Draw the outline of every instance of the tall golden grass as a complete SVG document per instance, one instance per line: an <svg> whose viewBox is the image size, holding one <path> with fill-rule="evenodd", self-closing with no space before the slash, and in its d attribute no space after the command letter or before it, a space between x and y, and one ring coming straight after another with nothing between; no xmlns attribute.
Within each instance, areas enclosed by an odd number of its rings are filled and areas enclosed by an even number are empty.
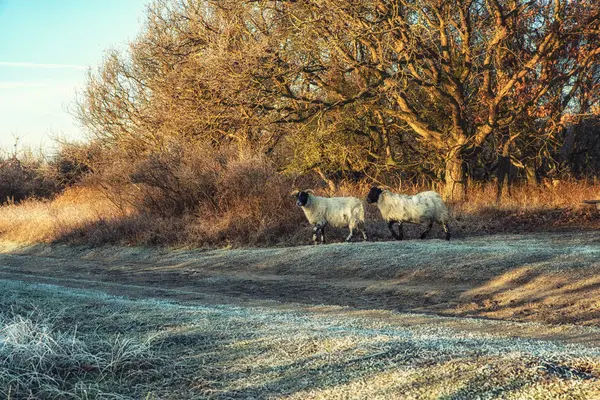
<svg viewBox="0 0 600 400"><path fill-rule="evenodd" d="M16 204L7 204L0 207L0 240L29 244L43 242L51 242L59 240L66 234L91 222L109 218L116 218L120 216L116 207L95 188L81 187L74 187L68 189L52 200L29 199Z"/></svg>
<svg viewBox="0 0 600 400"><path fill-rule="evenodd" d="M309 242L309 228L302 213L288 194L293 187L290 180L279 178L275 172L267 169L257 172L256 159L240 160L221 181L222 186L216 195L221 197L216 205L200 205L195 213L178 217L158 216L113 203L102 190L92 187L71 187L53 200L27 200L21 203L0 206L0 240L26 244L60 242L100 244L208 246L260 246L305 244ZM512 188L511 195L505 194L500 204L496 203L495 184L471 185L466 202L450 205L454 218L452 229L459 236L494 233L565 229L588 229L600 227L600 212L591 206L583 204L583 200L600 199L600 187L591 183L572 181L563 181L550 187L520 185ZM367 229L374 240L390 239L385 225L380 220L376 206L367 206ZM334 193L324 189L316 189L318 194L340 196L351 195L363 198L371 185L367 182L340 184ZM417 186L390 188L395 191L410 194L429 189ZM341 240L342 236L338 237L334 234L330 239Z"/></svg>
<svg viewBox="0 0 600 400"><path fill-rule="evenodd" d="M588 208L581 202L591 199L600 199L600 185L592 182L572 180L557 180L545 185L517 185L511 189L511 196L505 189L500 204L495 204L496 185L492 183L481 185L472 185L469 190L468 197L469 201L461 204L461 209L465 212L476 212L487 207L492 207L504 210L522 210L527 211L554 208L564 208L577 209Z"/></svg>

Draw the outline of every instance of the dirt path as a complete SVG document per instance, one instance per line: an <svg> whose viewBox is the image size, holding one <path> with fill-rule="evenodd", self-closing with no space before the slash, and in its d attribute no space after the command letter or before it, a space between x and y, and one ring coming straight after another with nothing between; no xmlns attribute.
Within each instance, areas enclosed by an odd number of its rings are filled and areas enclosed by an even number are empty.
<svg viewBox="0 0 600 400"><path fill-rule="evenodd" d="M95 249L53 245L22 247L9 243L0 243L0 278L48 283L71 287L90 288L131 297L153 297L213 304L259 305L273 307L311 309L379 318L395 318L391 311L418 313L402 319L408 324L436 324L469 330L497 332L502 322L436 317L432 319L432 315L475 317L513 321L529 321L554 324L541 329L537 324L507 324L502 334L526 337L551 338L600 346L600 331L591 327L600 325L600 233L576 233L499 236L474 238L447 243L440 240L339 244L285 248L201 251L197 250L165 250L113 247Z"/></svg>

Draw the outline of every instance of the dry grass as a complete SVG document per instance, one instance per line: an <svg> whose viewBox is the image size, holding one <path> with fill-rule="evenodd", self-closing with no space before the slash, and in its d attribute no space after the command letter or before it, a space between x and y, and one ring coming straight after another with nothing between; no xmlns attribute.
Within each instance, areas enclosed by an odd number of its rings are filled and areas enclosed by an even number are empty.
<svg viewBox="0 0 600 400"><path fill-rule="evenodd" d="M30 199L17 204L4 205L0 207L0 239L22 243L52 242L59 239L73 230L80 228L90 223L105 219L116 218L119 214L115 206L98 191L91 188L70 188L53 200L38 200Z"/></svg>
<svg viewBox="0 0 600 400"><path fill-rule="evenodd" d="M266 164L262 164L252 157L231 162L218 181L219 190L209 194L216 199L210 202L202 201L195 213L178 216L161 215L135 210L135 205L107 199L104 192L88 187L70 188L53 200L30 200L0 207L0 239L24 243L64 241L97 245L106 244L176 245L205 247L294 245L309 243L310 230L301 211L288 195L293 183L280 177ZM505 194L500 205L495 203L495 188L493 184L475 186L470 189L468 202L450 205L455 219L452 226L455 237L496 233L517 233L541 230L600 228L600 213L592 207L582 204L583 200L600 198L600 192L596 184L563 180L558 185L547 187L518 186L513 188L511 197ZM389 240L390 236L385 223L381 219L375 206L367 206L368 231L372 240ZM371 185L363 183L341 184L333 194L317 187L317 194L326 195L364 197ZM432 188L407 186L391 188L398 192L412 194ZM332 230L328 236L329 241L341 241L345 234L340 230ZM421 228L417 226L405 226L408 238L416 237ZM120 190L131 194L123 196L130 199L137 188L131 186ZM436 226L431 236L436 238L441 233Z"/></svg>
<svg viewBox="0 0 600 400"><path fill-rule="evenodd" d="M395 399L590 399L600 394L600 350L594 347L512 337L502 334L513 324L499 321L471 321L478 324L490 324L490 334L478 333L426 324L411 326L405 323L409 315L389 313L387 319L345 314L346 309L333 307L321 310L274 310L262 307L194 306L147 300L132 301L91 291L67 289L54 286L1 281L0 310L13 309L9 317L3 319L0 353L5 359L0 369L21 383L3 386L5 398L42 398L263 399L285 398L300 399ZM40 373L29 379L20 374L21 368ZM18 340L6 333L20 331ZM46 386L35 386L44 379L49 379Z"/></svg>
<svg viewBox="0 0 600 400"><path fill-rule="evenodd" d="M0 206L0 239L25 244L58 242L85 243L95 245L114 244L221 246L234 245L267 245L289 240L298 234L293 228L301 222L300 215L290 217L288 211L288 198L286 190L278 190L282 186L269 188L269 193L234 196L228 195L228 203L212 214L209 206L192 215L167 216L135 211L133 207L121 204L116 205L102 191L91 188L70 188L53 200L27 200L17 204Z"/></svg>
<svg viewBox="0 0 600 400"><path fill-rule="evenodd" d="M493 204L496 196L496 189L495 184L491 184L472 186L468 194L469 202L464 205L462 211L474 213L491 206L504 210L522 210L527 211L554 208L567 208L578 209L586 206L582 205L582 200L595 199L600 199L600 190L598 183L572 180L553 181L553 184L536 186L528 185L519 185L514 187L509 196L505 188L500 206Z"/></svg>
<svg viewBox="0 0 600 400"><path fill-rule="evenodd" d="M507 233L519 233L539 230L584 229L598 229L600 225L600 212L591 206L583 204L583 200L600 199L600 192L598 185L590 182L566 181L560 181L548 186L532 186L524 185L513 188L511 195L505 193L500 204L495 203L495 186L491 184L471 188L468 202L453 206L458 229L466 234Z"/></svg>

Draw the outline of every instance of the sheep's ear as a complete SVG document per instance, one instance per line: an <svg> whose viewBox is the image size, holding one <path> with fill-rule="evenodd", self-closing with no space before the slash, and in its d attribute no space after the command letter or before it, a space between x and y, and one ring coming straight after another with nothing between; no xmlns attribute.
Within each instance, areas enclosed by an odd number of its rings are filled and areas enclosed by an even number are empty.
<svg viewBox="0 0 600 400"><path fill-rule="evenodd" d="M297 190L296 190L290 193L291 198L292 197L296 197L297 198L300 192Z"/></svg>

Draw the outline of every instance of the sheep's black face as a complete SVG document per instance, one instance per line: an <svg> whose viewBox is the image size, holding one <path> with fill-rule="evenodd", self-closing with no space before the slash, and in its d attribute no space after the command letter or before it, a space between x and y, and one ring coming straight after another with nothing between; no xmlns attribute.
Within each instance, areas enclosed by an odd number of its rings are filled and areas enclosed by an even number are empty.
<svg viewBox="0 0 600 400"><path fill-rule="evenodd" d="M367 203L372 204L370 203L375 203L378 201L379 197L383 190L377 187L372 187L369 192L366 199Z"/></svg>
<svg viewBox="0 0 600 400"><path fill-rule="evenodd" d="M308 201L309 195L309 193L303 191L298 193L297 198L296 204L301 207L306 205Z"/></svg>

